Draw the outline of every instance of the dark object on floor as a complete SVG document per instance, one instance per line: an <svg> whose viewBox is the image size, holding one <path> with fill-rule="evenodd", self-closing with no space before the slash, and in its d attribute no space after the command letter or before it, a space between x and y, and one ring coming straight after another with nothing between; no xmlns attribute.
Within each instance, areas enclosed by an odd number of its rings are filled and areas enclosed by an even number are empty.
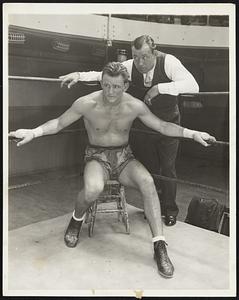
<svg viewBox="0 0 239 300"><path fill-rule="evenodd" d="M206 229L224 234L229 236L229 209L225 207L225 205L220 204L217 199L208 198L201 198L196 196L192 198L192 199L188 207L187 215L185 221L186 223L200 227Z"/></svg>
<svg viewBox="0 0 239 300"><path fill-rule="evenodd" d="M223 213L222 218L220 223L218 232L225 235L229 236L230 220L229 208L225 208L224 212Z"/></svg>
<svg viewBox="0 0 239 300"><path fill-rule="evenodd" d="M162 240L160 240L154 243L154 259L156 260L158 268L158 272L163 276L167 278L169 278L173 277L174 269L174 267L171 261L168 256L166 246L166 242Z"/></svg>
<svg viewBox="0 0 239 300"><path fill-rule="evenodd" d="M172 226L176 224L176 216L168 215L166 215L165 220L165 225L168 226Z"/></svg>

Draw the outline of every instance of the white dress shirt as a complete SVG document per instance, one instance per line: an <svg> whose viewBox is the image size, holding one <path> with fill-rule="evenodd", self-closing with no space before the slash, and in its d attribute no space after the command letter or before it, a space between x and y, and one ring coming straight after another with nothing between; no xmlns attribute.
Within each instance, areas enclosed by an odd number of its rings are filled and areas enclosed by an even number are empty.
<svg viewBox="0 0 239 300"><path fill-rule="evenodd" d="M164 67L167 77L173 81L165 83L160 83L156 86L158 86L158 90L160 94L168 94L176 96L181 93L199 93L199 87L195 79L192 74L188 71L176 57L170 54L166 54L165 59L165 63ZM80 81L100 81L101 79L102 72L90 71L88 72L80 72ZM132 70L133 58L122 63L127 69L129 74L129 81L132 77ZM148 72L152 81L154 72L155 66ZM145 80L147 74L143 74Z"/></svg>

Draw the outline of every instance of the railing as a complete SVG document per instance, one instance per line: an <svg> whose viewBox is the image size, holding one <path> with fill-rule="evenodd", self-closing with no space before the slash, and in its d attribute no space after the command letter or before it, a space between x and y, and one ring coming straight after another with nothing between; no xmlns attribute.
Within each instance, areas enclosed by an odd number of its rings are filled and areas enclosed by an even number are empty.
<svg viewBox="0 0 239 300"><path fill-rule="evenodd" d="M58 78L35 77L21 76L9 76L9 79L18 80L40 81L43 82L62 82L62 80ZM224 91L222 92L209 92L189 93L183 93L179 95L178 99L180 99L180 97L191 97L206 96L225 95L229 95L229 91ZM155 131L151 130L143 130L135 128L130 129L135 132L147 134L159 134ZM84 129L66 129L68 130L63 130L57 134L81 132L86 130ZM224 141L217 141L212 144L216 145L229 145L229 143ZM99 83L95 82L85 82L82 84L89 85L95 85ZM18 139L12 139L11 137L10 141L15 141Z"/></svg>

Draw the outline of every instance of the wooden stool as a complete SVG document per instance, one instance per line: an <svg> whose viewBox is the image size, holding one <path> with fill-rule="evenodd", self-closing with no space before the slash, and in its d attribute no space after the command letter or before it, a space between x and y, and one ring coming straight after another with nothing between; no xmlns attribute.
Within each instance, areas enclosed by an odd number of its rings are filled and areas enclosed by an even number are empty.
<svg viewBox="0 0 239 300"><path fill-rule="evenodd" d="M124 186L119 183L118 181L114 180L108 180L102 193L98 198L88 209L86 213L86 221L85 221L88 225L88 233L90 238L93 234L94 225L97 213L112 213L116 212L118 215L118 220L123 222L125 226L126 230L126 233L129 234L130 233L128 213L127 212L127 206ZM109 203L111 202L116 202L116 208L114 209L98 208L98 204Z"/></svg>

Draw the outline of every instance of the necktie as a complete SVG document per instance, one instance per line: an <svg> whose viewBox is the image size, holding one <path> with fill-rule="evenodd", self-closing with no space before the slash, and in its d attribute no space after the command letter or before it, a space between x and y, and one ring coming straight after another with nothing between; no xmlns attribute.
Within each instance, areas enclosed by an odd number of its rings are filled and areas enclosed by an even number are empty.
<svg viewBox="0 0 239 300"><path fill-rule="evenodd" d="M150 75L148 74L150 73L147 73L145 79L144 84L146 87L150 87L151 85L152 80Z"/></svg>

